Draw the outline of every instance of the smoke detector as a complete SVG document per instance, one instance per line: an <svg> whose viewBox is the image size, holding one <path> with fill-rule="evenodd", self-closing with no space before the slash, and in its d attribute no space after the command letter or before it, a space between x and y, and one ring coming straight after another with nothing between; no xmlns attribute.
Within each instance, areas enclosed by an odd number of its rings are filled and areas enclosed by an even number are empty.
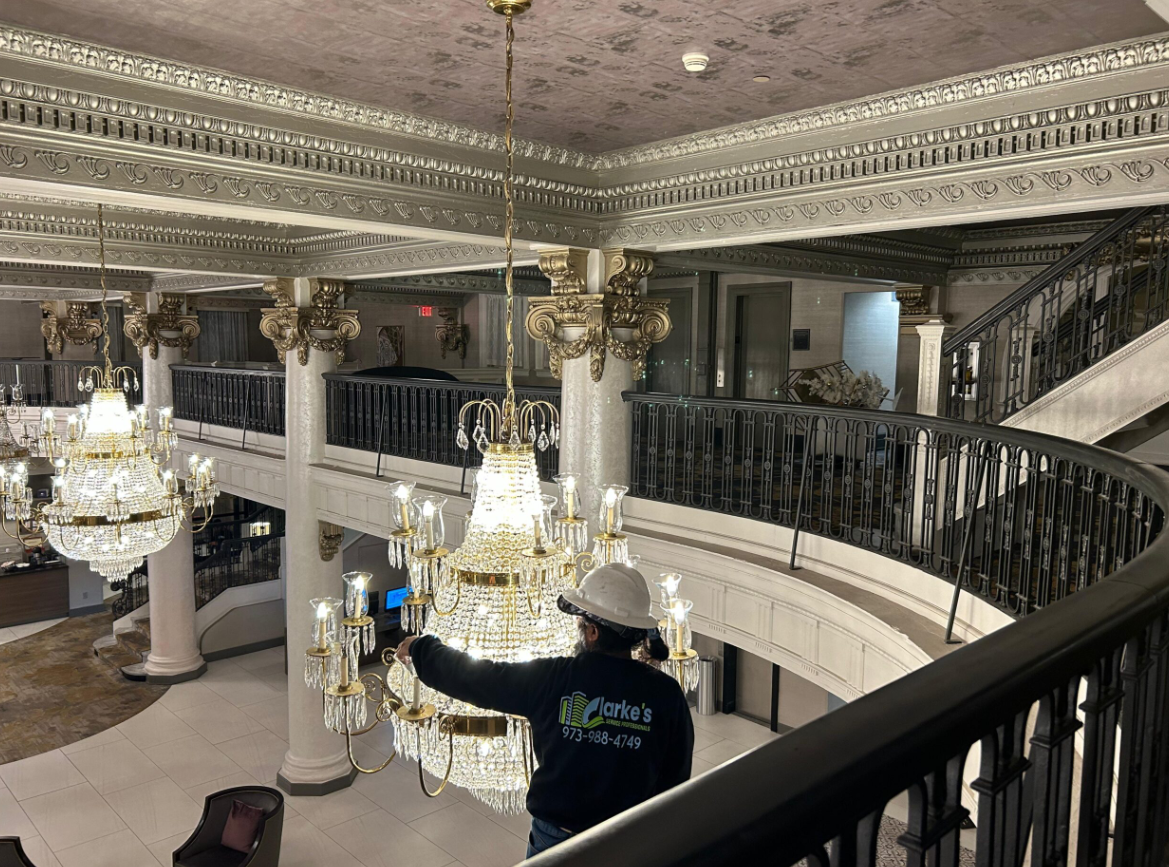
<svg viewBox="0 0 1169 867"><path fill-rule="evenodd" d="M682 61L685 68L688 72L696 73L704 71L707 67L709 62L709 57L705 53L699 52L688 52L682 56Z"/></svg>

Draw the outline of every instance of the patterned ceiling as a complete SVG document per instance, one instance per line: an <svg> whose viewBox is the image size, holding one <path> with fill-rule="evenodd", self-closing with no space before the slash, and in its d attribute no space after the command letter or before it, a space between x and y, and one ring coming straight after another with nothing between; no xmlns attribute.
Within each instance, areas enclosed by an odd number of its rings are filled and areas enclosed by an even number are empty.
<svg viewBox="0 0 1169 867"><path fill-rule="evenodd" d="M517 21L517 131L521 135L594 153L863 96L1112 41L1160 32L1167 27L1141 0L534 0L532 11ZM502 126L502 20L486 9L481 0L115 0L20 0L2 5L0 18L9 23L383 106L495 130ZM681 54L699 48L712 57L708 71L694 76L682 70ZM758 74L771 76L766 84L751 81Z"/></svg>

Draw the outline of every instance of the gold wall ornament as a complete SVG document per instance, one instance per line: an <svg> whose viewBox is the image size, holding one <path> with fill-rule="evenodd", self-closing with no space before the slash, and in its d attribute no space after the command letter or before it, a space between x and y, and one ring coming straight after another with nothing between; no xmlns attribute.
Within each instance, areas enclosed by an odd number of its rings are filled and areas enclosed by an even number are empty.
<svg viewBox="0 0 1169 867"><path fill-rule="evenodd" d="M551 371L558 378L562 377L563 362L590 353L590 375L594 382L602 379L608 353L622 360L631 362L633 379L639 379L644 374L646 355L652 345L666 339L672 328L668 313L668 301L645 299L638 294L638 283L653 271L653 258L651 254L638 251L611 249L604 251L605 283L601 294L574 293L532 298L525 324L528 332L533 338L544 342L548 349ZM563 335L566 329L584 329L579 335L568 339ZM561 257L549 256L549 261L556 265L565 260ZM546 260L542 254L541 268Z"/></svg>
<svg viewBox="0 0 1169 867"><path fill-rule="evenodd" d="M894 286L896 299L901 304L900 311L900 317L923 315L929 313L930 298L931 294L929 287L925 286Z"/></svg>
<svg viewBox="0 0 1169 867"><path fill-rule="evenodd" d="M40 306L45 316L41 324L41 332L49 349L53 352L59 354L63 352L65 342L80 346L92 344L94 353L98 348L98 339L101 334L101 323L99 319L93 318L90 304L82 302L59 302L43 301Z"/></svg>
<svg viewBox="0 0 1169 867"><path fill-rule="evenodd" d="M448 351L457 353L460 359L466 359L469 337L469 326L458 322L459 308L436 308L435 313L443 320L443 324L435 328L435 335L440 347L441 357L445 359Z"/></svg>
<svg viewBox="0 0 1169 867"><path fill-rule="evenodd" d="M197 315L192 311L186 310L186 298L182 294L160 293L158 297L158 313L148 313L148 299L146 293L126 293L122 298L129 311L124 318L123 332L143 356L145 348L149 348L151 359L157 359L159 345L181 349L183 358L187 358L191 345L201 332Z"/></svg>
<svg viewBox="0 0 1169 867"><path fill-rule="evenodd" d="M539 266L541 273L548 277L552 284L551 289L553 295L582 294L586 291L587 259L588 255L587 250L576 248L559 249L542 251L539 258Z"/></svg>
<svg viewBox="0 0 1169 867"><path fill-rule="evenodd" d="M318 543L320 560L328 562L332 560L340 551L344 536L344 528L339 525L323 521L318 521L319 528Z"/></svg>
<svg viewBox="0 0 1169 867"><path fill-rule="evenodd" d="M312 277L309 281L310 304L306 307L296 307L293 300L293 284L291 278L278 278L264 282L263 291L274 299L275 307L262 308L260 332L274 343L280 362L284 362L288 351L296 349L299 364L307 365L309 349L334 353L338 364L343 363L348 342L356 338L361 330L357 311L339 308L339 300L346 286L342 281Z"/></svg>

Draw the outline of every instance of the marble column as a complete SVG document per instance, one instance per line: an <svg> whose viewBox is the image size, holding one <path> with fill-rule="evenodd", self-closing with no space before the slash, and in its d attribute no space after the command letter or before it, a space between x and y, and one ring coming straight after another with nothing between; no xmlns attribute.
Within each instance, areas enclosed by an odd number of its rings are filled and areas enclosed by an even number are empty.
<svg viewBox="0 0 1169 867"><path fill-rule="evenodd" d="M196 622L193 546L192 532L181 526L172 541L163 549L148 556L150 633L151 647L144 668L148 682L164 684L178 683L199 677L208 669L200 651ZM135 296L131 309L137 311L126 319L125 332L142 354L143 372L143 400L153 424L157 425L159 408L174 406L170 364L182 362L192 341L199 334L197 319L176 309L168 313L159 313L158 296ZM168 316L181 317L182 322L168 320Z"/></svg>
<svg viewBox="0 0 1169 867"><path fill-rule="evenodd" d="M569 248L542 252L540 266L553 283L553 297L531 299L527 325L529 333L547 344L554 374L562 378L560 470L579 474L589 514L597 507L596 491L609 484L629 485L631 445L631 409L621 396L641 377L648 347L669 335L670 325L665 301L644 299L644 282L653 269L652 255L624 249L582 250Z"/></svg>
<svg viewBox="0 0 1169 867"><path fill-rule="evenodd" d="M286 364L285 602L287 622L288 658L289 748L277 778L280 788L292 795L322 795L350 785L357 773L349 762L344 738L325 728L321 691L305 686L301 654L310 639L311 598L342 595L342 558L321 559L320 531L309 467L323 460L326 435L326 385L321 376L335 371L346 340L338 334L337 322L313 329L313 345L302 339L309 329L301 327L314 307L319 317L315 324L329 321L324 311L351 317L352 326L343 330L351 336L357 336L356 313L335 309L341 284L313 279L270 281L264 289L276 299L277 307L265 310L261 330L274 341Z"/></svg>

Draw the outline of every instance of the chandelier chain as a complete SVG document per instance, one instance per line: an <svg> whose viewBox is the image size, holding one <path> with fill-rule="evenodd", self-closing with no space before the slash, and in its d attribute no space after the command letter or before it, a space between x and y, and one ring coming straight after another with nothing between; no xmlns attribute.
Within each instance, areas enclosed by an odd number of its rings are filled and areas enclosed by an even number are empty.
<svg viewBox="0 0 1169 867"><path fill-rule="evenodd" d="M504 432L507 437L516 430L514 376L513 310L514 306L513 266L514 177L514 150L513 135L514 113L513 90L513 51L514 35L513 14L510 10L505 13L506 37L505 93L506 97L505 137L506 165L505 178L505 217L504 234L506 261L505 272L506 304L506 341L507 347L505 371L506 394L503 415Z"/></svg>
<svg viewBox="0 0 1169 867"><path fill-rule="evenodd" d="M104 230L103 207L99 202L97 206L97 222L99 246L99 259L101 294L101 309L102 339L101 348L103 355L104 384L108 386L113 383L110 350L109 318L107 304L106 259L104 241Z"/></svg>

